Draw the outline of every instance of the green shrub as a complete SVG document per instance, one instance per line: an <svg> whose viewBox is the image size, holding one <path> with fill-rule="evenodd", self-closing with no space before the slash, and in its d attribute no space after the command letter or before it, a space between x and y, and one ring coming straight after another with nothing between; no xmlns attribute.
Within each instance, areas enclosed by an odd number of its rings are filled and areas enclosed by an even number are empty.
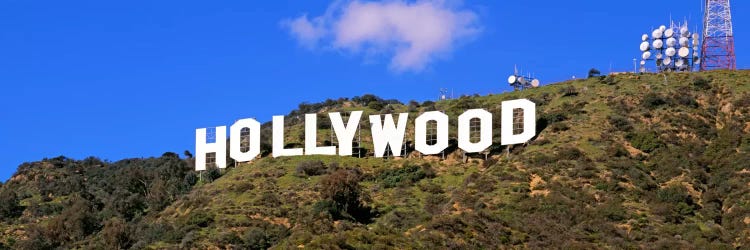
<svg viewBox="0 0 750 250"><path fill-rule="evenodd" d="M425 164L420 166L411 165L396 169L390 169L380 172L376 178L377 182L378 180L384 188L390 188L399 186L410 185L417 182L422 179L427 178L431 178L435 176L435 174L429 164Z"/></svg>
<svg viewBox="0 0 750 250"><path fill-rule="evenodd" d="M632 124L630 122L626 117L618 115L611 115L607 117L607 119L610 125L611 125L615 128L620 131L628 132L632 130L633 128Z"/></svg>
<svg viewBox="0 0 750 250"><path fill-rule="evenodd" d="M627 135L626 137L630 142L632 146L644 152L649 153L655 150L664 146L659 137L655 132L634 132Z"/></svg>
<svg viewBox="0 0 750 250"><path fill-rule="evenodd" d="M194 211L190 216L187 221L187 225L192 225L200 227L206 227L212 223L213 223L214 219L214 217L206 212L196 211Z"/></svg>
<svg viewBox="0 0 750 250"><path fill-rule="evenodd" d="M11 219L16 218L21 215L24 209L19 203L19 199L16 193L12 190L6 189L0 190L0 218L7 220Z"/></svg>
<svg viewBox="0 0 750 250"><path fill-rule="evenodd" d="M374 215L369 207L365 206L363 201L367 200L368 196L364 192L360 182L362 177L359 171L343 169L339 169L322 178L320 183L321 187L321 196L324 200L317 203L314 207L314 212L327 211L336 219L345 219L365 223L369 223Z"/></svg>
<svg viewBox="0 0 750 250"><path fill-rule="evenodd" d="M550 126L549 127L551 132L557 132L566 131L570 129L570 127L566 125L567 124L560 122L556 122L558 123L554 123Z"/></svg>
<svg viewBox="0 0 750 250"><path fill-rule="evenodd" d="M667 100L660 95L656 93L649 93L644 96L644 97L641 104L644 108L651 110L663 105L667 104Z"/></svg>
<svg viewBox="0 0 750 250"><path fill-rule="evenodd" d="M445 206L449 200L445 195L441 194L434 194L432 193L425 196L424 205L424 210L429 213L433 215L438 215L442 213L443 213Z"/></svg>
<svg viewBox="0 0 750 250"><path fill-rule="evenodd" d="M329 171L323 162L319 160L316 161L305 161L298 163L297 167L296 168L296 174L302 176L315 176L325 174Z"/></svg>
<svg viewBox="0 0 750 250"><path fill-rule="evenodd" d="M568 146L565 146L558 150L557 155L556 155L558 160L580 160L585 158L585 156L583 152L577 148L572 147Z"/></svg>
<svg viewBox="0 0 750 250"><path fill-rule="evenodd" d="M694 76L693 79L692 83L693 89L700 91L703 91L708 90L711 88L710 81L705 78L701 76Z"/></svg>

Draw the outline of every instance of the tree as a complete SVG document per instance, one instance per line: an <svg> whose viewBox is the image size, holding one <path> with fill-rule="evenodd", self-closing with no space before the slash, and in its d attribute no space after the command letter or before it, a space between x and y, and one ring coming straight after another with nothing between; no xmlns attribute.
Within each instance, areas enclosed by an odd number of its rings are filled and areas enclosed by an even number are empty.
<svg viewBox="0 0 750 250"><path fill-rule="evenodd" d="M125 249L129 247L132 241L131 236L130 230L126 222L120 218L114 217L104 223L104 227L102 231L102 235L105 242L110 249Z"/></svg>
<svg viewBox="0 0 750 250"><path fill-rule="evenodd" d="M596 77L600 76L601 72L597 69L595 68L591 68L588 73L588 77L590 78L592 77Z"/></svg>
<svg viewBox="0 0 750 250"><path fill-rule="evenodd" d="M359 173L353 170L339 169L325 177L321 181L322 190L321 191L322 198L325 199L322 204L328 204L328 210L334 218L341 218L353 220L361 222L369 222L373 215L371 213L369 208L363 206L362 201L365 197L362 192L362 188L360 184L361 177Z"/></svg>
<svg viewBox="0 0 750 250"><path fill-rule="evenodd" d="M4 219L10 219L15 218L21 215L24 209L19 203L19 199L14 191L7 189L3 189L0 193L0 216Z"/></svg>
<svg viewBox="0 0 750 250"><path fill-rule="evenodd" d="M60 243L67 243L79 241L84 239L91 234L99 229L99 223L94 213L93 204L84 198L79 196L76 196L72 198L70 203L66 209L59 215L53 218L48 225L48 230L55 242Z"/></svg>

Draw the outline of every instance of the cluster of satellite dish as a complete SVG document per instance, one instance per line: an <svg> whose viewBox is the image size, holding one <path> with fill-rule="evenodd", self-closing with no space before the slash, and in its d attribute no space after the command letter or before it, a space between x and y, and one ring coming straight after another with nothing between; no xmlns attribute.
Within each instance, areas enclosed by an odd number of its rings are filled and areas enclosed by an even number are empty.
<svg viewBox="0 0 750 250"><path fill-rule="evenodd" d="M508 77L508 82L513 88L514 86L514 90L521 90L529 88L535 88L540 86L540 81L537 79L530 76L531 75L525 76L519 75L518 71L519 70L515 69L514 74Z"/></svg>
<svg viewBox="0 0 750 250"><path fill-rule="evenodd" d="M698 56L699 48L699 34L695 32L691 33L686 24L678 25L673 24L669 27L663 25L652 31L651 36L647 34L643 34L640 49L642 53L640 64L640 72L646 72L646 62L654 60L657 68L658 72L693 71L694 67L700 64L700 57Z"/></svg>

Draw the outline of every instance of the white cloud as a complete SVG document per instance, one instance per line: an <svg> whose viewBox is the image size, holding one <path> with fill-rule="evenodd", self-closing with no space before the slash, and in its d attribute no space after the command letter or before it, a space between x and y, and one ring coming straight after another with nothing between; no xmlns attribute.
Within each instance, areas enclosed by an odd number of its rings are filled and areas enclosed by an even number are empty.
<svg viewBox="0 0 750 250"><path fill-rule="evenodd" d="M380 2L356 1L336 2L332 3L324 15L310 19L305 15L281 22L300 43L308 48L322 47L348 51L366 56L381 55L391 57L390 68L396 71L420 71L433 61L451 53L458 42L468 40L480 32L478 17L474 12L461 9L457 6L447 4L443 1L431 0L408 2L403 0Z"/></svg>
<svg viewBox="0 0 750 250"><path fill-rule="evenodd" d="M326 31L322 26L322 18L318 18L311 20L313 21L308 20L307 15L304 15L292 20L287 20L283 21L283 25L289 29L291 33L295 36L302 45L309 48L312 48L316 46L318 41L325 35Z"/></svg>

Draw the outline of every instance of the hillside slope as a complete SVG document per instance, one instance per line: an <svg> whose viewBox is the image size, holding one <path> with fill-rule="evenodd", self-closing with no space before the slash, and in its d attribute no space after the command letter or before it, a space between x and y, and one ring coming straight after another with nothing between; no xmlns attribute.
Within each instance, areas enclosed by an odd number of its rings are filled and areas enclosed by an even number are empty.
<svg viewBox="0 0 750 250"><path fill-rule="evenodd" d="M304 136L299 114L317 112L322 115L329 111L365 110L366 114L410 112L407 140L413 140L413 119L421 112L440 109L451 117L451 138L455 138L455 120L465 109L484 108L499 118L501 101L525 97L537 103L538 136L529 143L508 148L494 145L487 161L483 155L470 155L466 161L453 144L445 156L421 156L411 151L407 157L393 159L315 156L264 158L223 171L213 170L203 174L201 181L190 168L191 160L169 153L159 158L130 160L112 163L89 159L80 162L59 158L26 164L0 190L0 214L3 218L0 241L9 248L257 248L366 249L409 248L746 248L750 247L750 71L716 71L710 72L637 75L627 74L567 82L501 95L465 97L446 101L402 104L370 96L333 100L317 104L302 104L287 117L286 142L301 143ZM319 141L330 140L330 126L320 119ZM372 148L367 119L363 119L363 146ZM265 124L263 142L267 155L269 126Z"/></svg>

